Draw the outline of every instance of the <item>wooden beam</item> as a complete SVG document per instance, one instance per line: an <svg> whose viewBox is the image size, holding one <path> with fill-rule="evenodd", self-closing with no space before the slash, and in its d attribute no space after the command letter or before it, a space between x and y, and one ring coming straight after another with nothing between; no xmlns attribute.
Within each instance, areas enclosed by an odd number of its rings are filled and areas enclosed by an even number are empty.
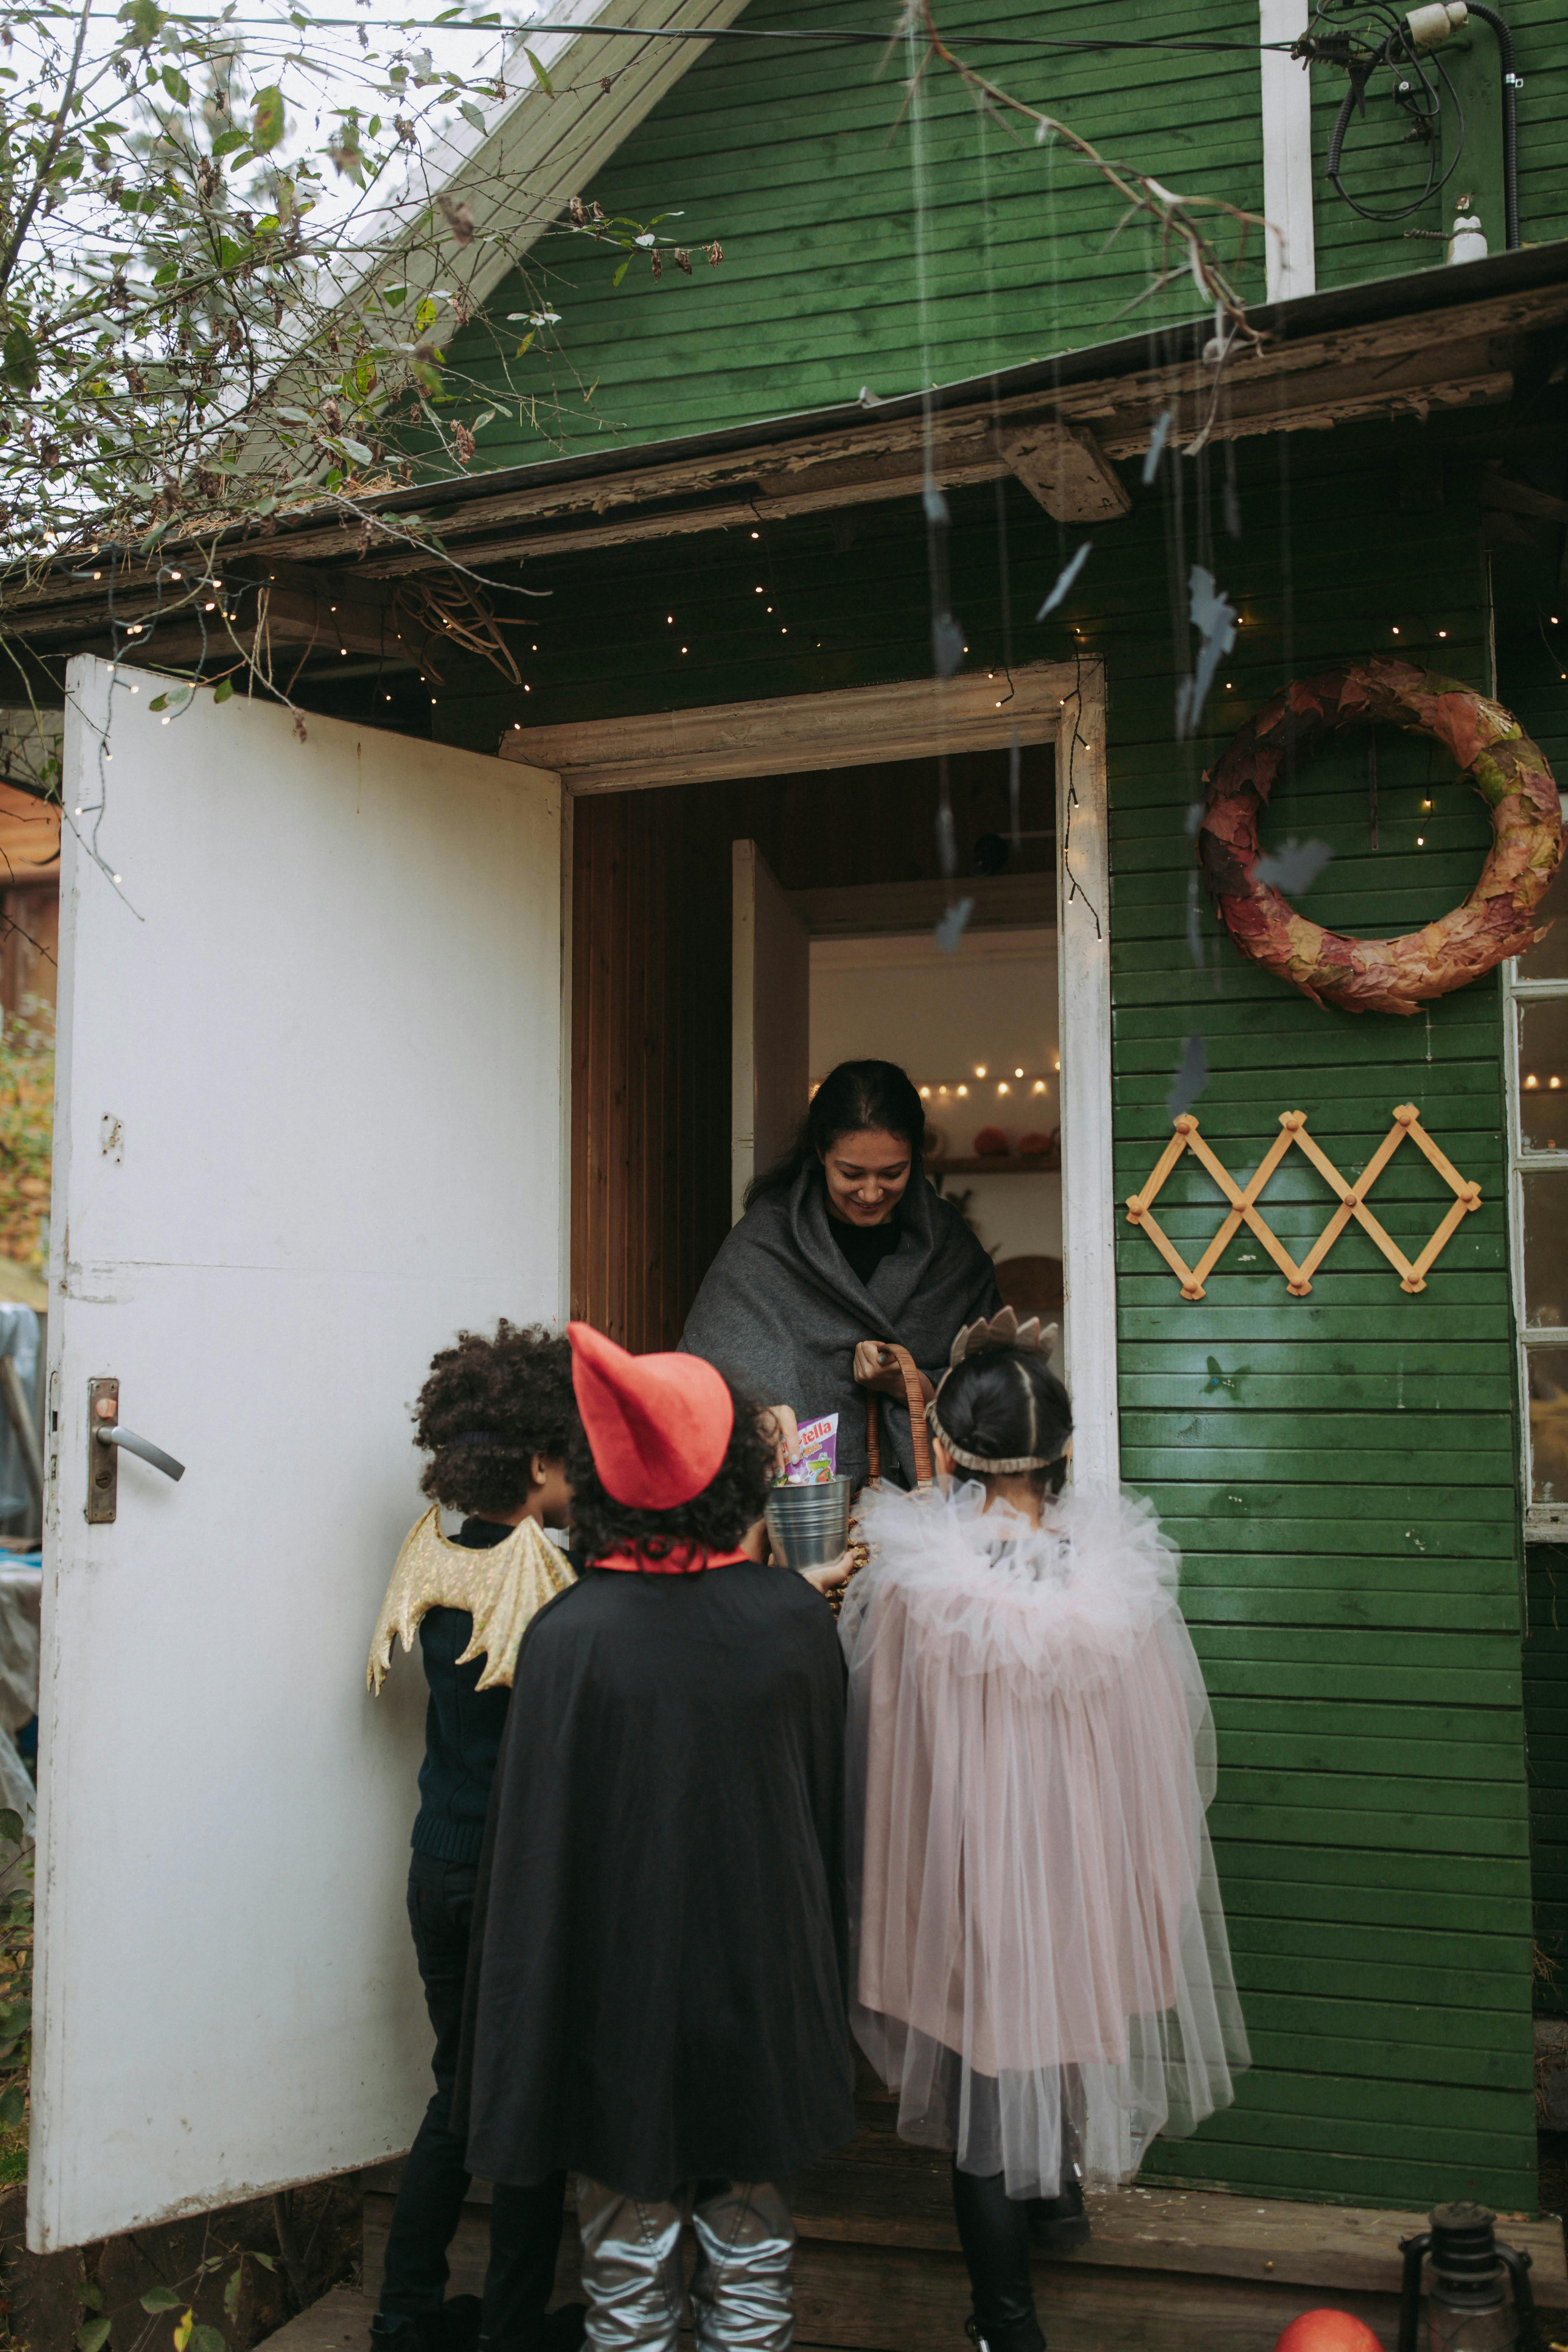
<svg viewBox="0 0 1568 2352"><path fill-rule="evenodd" d="M1219 440L1506 400L1522 336L1568 320L1568 286L1462 304L1435 320L1426 312L1232 352L1220 375L1199 359L973 404L940 415L932 470L942 483L987 480L1007 467L1062 520L1103 520L1122 508L1111 465L1145 451L1154 420L1169 409L1173 444L1181 446L1202 431ZM425 520L439 529L447 551L467 562L492 562L753 524L759 509L782 518L913 494L923 481L925 424L919 415L882 419L868 420L763 448L710 453L566 480L515 480L493 494L453 505L432 485ZM0 622L12 637L68 643L101 630L107 584L58 573L5 596ZM274 548L298 573L359 555L364 530L336 510L226 550L203 549L189 562L215 561L224 575L277 564ZM392 547L380 539L375 554L342 569L337 602L364 594L372 584L438 570L444 557L411 540ZM118 609L152 595L155 569L123 565L114 576Z"/></svg>
<svg viewBox="0 0 1568 2352"><path fill-rule="evenodd" d="M783 773L797 769L870 764L1007 746L1016 730L1023 742L1054 741L1066 701L1099 665L1039 663L1014 668L1011 697L1001 676L968 672L943 683L930 679L542 728L514 728L500 738L499 755L555 772L574 794Z"/></svg>
<svg viewBox="0 0 1568 2352"><path fill-rule="evenodd" d="M121 642L120 657L132 663L181 669L200 663L217 669L247 654L262 662L280 655L311 658L368 656L398 667L443 664L445 631L426 625L415 609L420 592L262 556L242 555L223 566L223 594L214 601L224 609L198 617L192 597L154 619L155 599L117 597L117 617L137 616L137 634ZM78 633L70 636L71 649L113 654L112 642L105 632L84 646ZM69 625L55 614L40 634L51 639L62 635Z"/></svg>
<svg viewBox="0 0 1568 2352"><path fill-rule="evenodd" d="M1132 501L1091 432L1047 420L1004 436L999 446L1006 466L1055 520L1078 523L1102 523L1130 514Z"/></svg>
<svg viewBox="0 0 1568 2352"><path fill-rule="evenodd" d="M1479 492L1479 503L1484 507L1503 509L1556 524L1568 523L1568 500L1489 468L1481 477Z"/></svg>

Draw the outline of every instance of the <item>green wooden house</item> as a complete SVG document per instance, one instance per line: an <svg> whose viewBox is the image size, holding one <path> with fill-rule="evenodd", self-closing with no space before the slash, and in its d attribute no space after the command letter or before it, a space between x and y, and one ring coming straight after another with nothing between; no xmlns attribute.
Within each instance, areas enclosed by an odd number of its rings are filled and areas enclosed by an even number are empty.
<svg viewBox="0 0 1568 2352"><path fill-rule="evenodd" d="M503 623L518 673L443 642L429 551L356 553L352 532L305 515L243 551L305 614L296 702L357 733L378 728L558 782L563 819L562 1194L571 1207L559 1301L636 1347L669 1345L777 1108L776 934L921 930L967 898L972 934L1035 923L1058 931L1067 1360L1090 1466L1149 1493L1184 1554L1182 1596L1215 1702L1222 1771L1211 1821L1254 2057L1233 2107L1151 2160L1116 2270L1059 2289L1068 2344L1258 2343L1316 2288L1386 2325L1395 2210L1474 2197L1521 2220L1538 2211L1534 2019L1568 2011L1568 1296L1562 1286L1567 1190L1568 933L1406 1017L1325 1008L1239 955L1197 883L1194 809L1224 746L1291 678L1396 656L1501 699L1563 773L1568 674L1568 30L1549 0L1510 0L1518 139L1504 153L1502 54L1479 16L1451 34L1426 136L1384 70L1328 175L1348 75L1330 54L1291 61L1304 4L1166 0L1112 15L1068 0L997 13L947 0L937 21L960 59L1163 187L1268 216L1229 271L1261 341L1235 340L1149 226L1062 138L1009 137L941 59L908 91L910 43L835 39L864 21L826 0L754 0L711 13L626 120L583 135L581 195L616 214L679 214L693 266L626 273L578 237L542 234L446 348L486 421L468 479L382 499L428 518ZM1405 1104L1479 1198L1414 1295L1354 1223L1296 1297L1252 1231L1237 1232L1194 1299L1127 1212L1187 1108L1229 1174L1244 1182L1291 1110L1347 1179L1371 1160ZM1426 738L1355 729L1296 765L1276 793L1266 847L1314 842L1331 854L1294 892L1316 922L1369 938L1417 930L1466 897L1489 845L1487 813ZM947 2341L900 2264L952 2265L930 2189L879 2146L872 2171L813 2192L805 2342L889 2345ZM1376 1216L1414 1259L1454 1198L1428 1160L1405 1149L1377 1179ZM1268 1227L1300 1260L1334 1205L1326 1177L1291 1151L1262 1196ZM1217 1181L1187 1155L1160 1192L1159 1222L1191 1266L1226 1213ZM1190 734L1175 715L1201 648L1189 605L1194 566L1218 583L1237 625ZM561 317L531 399L500 338L542 295ZM25 626L46 652L97 644L86 604ZM1308 2242L1257 2214L1352 2208ZM419 608L426 635L389 659L385 615ZM1450 262L1454 218L1468 205L1490 251ZM1195 2281L1213 2271L1237 2285L1222 2312Z"/></svg>

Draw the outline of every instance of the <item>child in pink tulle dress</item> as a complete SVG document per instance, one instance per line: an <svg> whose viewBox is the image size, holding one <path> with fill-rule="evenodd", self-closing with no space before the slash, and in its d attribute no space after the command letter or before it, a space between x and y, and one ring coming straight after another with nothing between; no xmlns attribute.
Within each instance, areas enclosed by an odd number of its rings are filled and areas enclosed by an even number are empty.
<svg viewBox="0 0 1568 2352"><path fill-rule="evenodd" d="M1232 2073L1247 2060L1204 1815L1213 1790L1213 1730L1200 1670L1174 1597L1177 1559L1146 1502L1064 1486L1071 1426L1069 1403L1032 1326L1020 1332L1011 1313L963 1333L928 1415L941 1488L868 1491L861 1507L871 1562L850 1587L840 1625L850 1674L850 1811L855 1905L853 2016L858 2039L899 2100L901 2137L953 2151L953 2199L975 2299L970 2335L991 2352L1042 2352L1028 2271L1031 2239L1062 2247L1087 2238L1081 2186L1130 2179L1156 2133L1183 2134L1232 2096Z"/></svg>

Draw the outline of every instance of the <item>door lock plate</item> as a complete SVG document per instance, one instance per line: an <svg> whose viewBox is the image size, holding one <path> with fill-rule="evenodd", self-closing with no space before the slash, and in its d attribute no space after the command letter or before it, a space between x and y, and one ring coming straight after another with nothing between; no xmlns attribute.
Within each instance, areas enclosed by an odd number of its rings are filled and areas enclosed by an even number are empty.
<svg viewBox="0 0 1568 2352"><path fill-rule="evenodd" d="M116 1521L120 1447L100 1444L97 1433L100 1429L115 1426L119 1421L119 1379L97 1376L89 1381L87 1413L87 1497L85 1514L88 1524L108 1524Z"/></svg>

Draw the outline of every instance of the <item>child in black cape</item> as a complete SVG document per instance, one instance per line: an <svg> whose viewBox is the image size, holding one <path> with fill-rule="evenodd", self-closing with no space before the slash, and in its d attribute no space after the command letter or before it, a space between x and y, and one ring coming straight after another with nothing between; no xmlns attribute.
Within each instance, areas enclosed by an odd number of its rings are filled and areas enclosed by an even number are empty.
<svg viewBox="0 0 1568 2352"><path fill-rule="evenodd" d="M847 2023L843 1817L845 1675L831 1611L800 1576L760 1564L755 1534L773 1470L773 1438L712 1367L690 1355L630 1356L584 1325L573 1325L574 1379L585 1436L568 1458L583 1575L535 1618L521 1651L483 1864L484 1927L468 2031L469 2163L492 2180L523 2186L575 2171L591 2347L673 2352L681 2322L680 2227L689 2212L700 2248L691 2301L700 2351L784 2352L792 2341L792 2222L777 2183L854 2135L853 2074Z"/></svg>
<svg viewBox="0 0 1568 2352"><path fill-rule="evenodd" d="M572 1507L564 1460L577 1424L567 1339L537 1327L518 1328L502 1320L493 1339L467 1332L435 1359L416 1411L416 1443L432 1455L420 1482L432 1505L404 1542L374 1633L368 1672L369 1688L378 1694L398 1635L408 1651L417 1632L430 1696L406 1901L432 2032L435 2088L404 2171L389 2233L380 2305L370 2332L378 2352L467 2352L478 2338L491 2352L572 2352L583 2336L583 2307L573 2305L546 2316L563 2224L564 2177L556 2170L526 2188L498 2186L490 2210L490 2249L484 2296L447 2296L447 2254L469 2183L462 2135L451 2115L479 1853L521 1633L536 1609L573 1580L573 1566L544 1531L564 1526ZM441 1505L466 1514L455 1539L441 1533Z"/></svg>

